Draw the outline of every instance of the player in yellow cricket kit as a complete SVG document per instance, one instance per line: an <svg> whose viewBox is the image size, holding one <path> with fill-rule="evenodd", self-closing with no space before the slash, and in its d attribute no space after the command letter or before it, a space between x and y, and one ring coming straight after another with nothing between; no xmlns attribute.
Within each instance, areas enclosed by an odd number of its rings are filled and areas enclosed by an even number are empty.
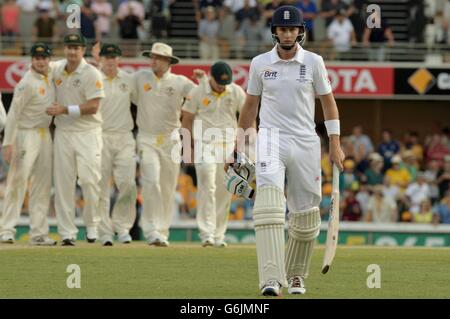
<svg viewBox="0 0 450 319"><path fill-rule="evenodd" d="M16 86L11 106L8 114L3 145L3 155L6 162L10 164L10 169L8 173L3 214L0 224L0 242L9 243L14 243L15 227L18 222L30 178L31 184L29 205L30 227L30 238L29 243L33 245L55 245L56 241L48 237L49 230L47 216L49 212L52 178L52 141L49 128L52 118L46 114L46 108L53 104L55 98L55 94L49 65L51 53L51 49L44 43L36 43L31 49L31 67Z"/></svg>
<svg viewBox="0 0 450 319"><path fill-rule="evenodd" d="M183 101L195 84L185 76L178 75L171 73L170 66L179 62L179 58L173 56L171 47L163 43L155 42L150 51L144 51L143 55L150 58L151 70L139 70L135 75L137 86L137 123L139 130L137 140L140 163L140 169L142 181L142 191L143 201L140 225L149 244L159 246L168 246L169 227L173 217L174 200L177 180L180 168L180 164L172 159L172 150L180 144L178 131L181 126L180 118Z"/></svg>
<svg viewBox="0 0 450 319"><path fill-rule="evenodd" d="M86 41L83 36L76 34L69 34L64 37L64 51L66 59L62 60L53 71L54 81L56 92L56 103L47 109L47 114L55 116L54 165L55 205L58 224L58 231L62 239L62 246L74 246L78 229L74 223L75 213L75 195L77 179L82 191L85 203L83 217L87 232L86 236L89 243L95 242L98 236L97 229L100 218L98 211L98 207L100 191L102 139L101 128L102 122L99 110L100 100L105 97L103 86L103 79L99 70L87 63L83 57L86 50Z"/></svg>
<svg viewBox="0 0 450 319"><path fill-rule="evenodd" d="M197 154L203 154L202 158L194 159L198 184L198 191L197 220L203 247L209 246L226 247L224 238L226 230L231 197L223 183L224 175L223 164L230 155L226 151L233 151L233 145L236 137L237 117L245 101L245 93L243 89L232 82L232 68L224 62L217 62L211 66L211 75L208 82L202 82L190 92L186 102L183 106L183 115L182 119L183 127L189 130L194 140L194 145L190 146L200 150L192 150ZM193 130L193 123L197 123L199 127ZM200 136L196 136L197 131ZM213 158L204 158L209 156Z"/></svg>
<svg viewBox="0 0 450 319"><path fill-rule="evenodd" d="M256 179L257 187L254 208L254 218L259 274L259 285L262 295L277 296L281 294L282 287L288 287L289 294L305 294L304 280L308 275L314 244L319 233L321 221L319 207L321 194L320 140L315 131L314 115L315 107L315 94L319 96L323 109L326 126L330 141L330 158L342 171L342 162L344 158L339 139L340 131L339 115L322 57L303 49L300 45L305 37L305 29L302 12L293 6L282 6L274 12L271 25L273 37L277 43L271 51L257 56L251 62L247 92L247 98L240 116L239 126L246 130L258 115L258 106L261 101L259 133L257 141ZM284 234L286 203L289 211L288 220L288 238L285 252ZM287 178L287 199L284 195L285 178Z"/></svg>
<svg viewBox="0 0 450 319"><path fill-rule="evenodd" d="M2 96L0 92L0 130L3 130L5 126L7 119L7 117L5 109L2 100Z"/></svg>
<svg viewBox="0 0 450 319"><path fill-rule="evenodd" d="M133 225L136 217L136 200L137 194L135 178L136 174L136 144L132 132L134 124L130 109L131 101L135 102L136 90L134 76L119 68L119 61L122 54L121 50L117 45L104 43L101 48L100 55L100 64L103 75L104 88L106 97L101 101L100 110L103 122L102 127L103 144L102 159L102 170L101 193L99 207L101 218L99 229L100 240L104 246L112 246L114 234L117 233L119 242L128 243L132 241L129 231ZM112 177L119 192L112 212L112 220L110 216L110 196L111 190L110 183Z"/></svg>

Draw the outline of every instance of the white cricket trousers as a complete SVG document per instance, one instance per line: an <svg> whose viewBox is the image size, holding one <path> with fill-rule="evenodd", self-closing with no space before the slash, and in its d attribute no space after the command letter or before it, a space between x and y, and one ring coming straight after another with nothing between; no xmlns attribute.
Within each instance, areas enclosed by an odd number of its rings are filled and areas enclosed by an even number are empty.
<svg viewBox="0 0 450 319"><path fill-rule="evenodd" d="M230 204L232 195L227 190L224 184L224 163L195 163L197 179L197 221L199 229L199 234L202 241L209 239L213 239L216 241L223 241L227 227Z"/></svg>
<svg viewBox="0 0 450 319"><path fill-rule="evenodd" d="M102 135L101 128L83 131L69 131L61 130L57 128L55 132L54 151L54 173L55 195L55 206L58 225L58 231L63 240L69 238L76 239L78 229L74 223L75 215L75 197L77 178L83 194L84 202L83 218L86 227L93 228L97 228L100 221L100 217L97 211L99 202L100 189L101 169Z"/></svg>
<svg viewBox="0 0 450 319"><path fill-rule="evenodd" d="M29 179L30 183L29 214L30 218L30 239L42 236L47 236L49 230L47 217L49 210L51 192L52 172L52 142L50 133L48 128L36 128L34 129L19 129L13 147L13 153L10 167L7 178L4 202L4 210L0 225L0 233L14 235L16 232L15 227L19 219L26 191L27 191Z"/></svg>
<svg viewBox="0 0 450 319"><path fill-rule="evenodd" d="M135 179L136 175L136 143L131 132L103 132L102 169L101 192L99 206L99 211L101 219L99 226L99 232L100 238L104 236L113 237L116 232L119 235L128 234L134 223L136 216L136 204L137 192ZM112 178L118 190L118 195L113 208L112 217L110 219L110 201Z"/></svg>
<svg viewBox="0 0 450 319"><path fill-rule="evenodd" d="M171 140L171 135L151 135L147 133L140 132L137 139L140 161L140 171L141 175L143 203L140 224L146 239L159 238L163 240L168 240L169 234L169 228L173 217L175 196L176 189L180 166L179 162L173 160L171 156L172 152L180 154L181 150L180 140Z"/></svg>

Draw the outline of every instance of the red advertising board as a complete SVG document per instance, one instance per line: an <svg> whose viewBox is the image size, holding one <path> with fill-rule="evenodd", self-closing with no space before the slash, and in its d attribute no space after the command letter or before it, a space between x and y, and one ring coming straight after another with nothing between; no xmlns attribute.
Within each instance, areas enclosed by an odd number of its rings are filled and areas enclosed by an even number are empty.
<svg viewBox="0 0 450 319"><path fill-rule="evenodd" d="M380 67L372 66L368 67L360 66L345 66L329 65L327 67L333 91L336 97L389 97L394 95L394 71L393 67ZM4 58L0 60L0 90L3 92L12 92L15 86L29 66L29 59L6 59ZM236 83L245 87L247 86L249 64L233 64L234 79ZM193 64L184 64L176 65L172 68L172 72L191 77L194 69L199 68L207 71L210 65L199 63ZM126 71L134 71L147 67L144 61L140 62L132 61L126 61L121 65Z"/></svg>

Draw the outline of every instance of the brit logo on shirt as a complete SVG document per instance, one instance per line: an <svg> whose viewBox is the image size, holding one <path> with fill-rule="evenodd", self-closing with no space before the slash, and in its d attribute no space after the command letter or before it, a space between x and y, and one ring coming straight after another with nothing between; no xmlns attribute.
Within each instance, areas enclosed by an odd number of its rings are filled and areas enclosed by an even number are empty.
<svg viewBox="0 0 450 319"><path fill-rule="evenodd" d="M271 70L270 69L268 70L264 70L263 74L264 80L275 80L277 77L277 73L279 72Z"/></svg>
<svg viewBox="0 0 450 319"><path fill-rule="evenodd" d="M299 78L295 79L299 82L302 83L306 81L306 65L302 64L301 64L299 68Z"/></svg>

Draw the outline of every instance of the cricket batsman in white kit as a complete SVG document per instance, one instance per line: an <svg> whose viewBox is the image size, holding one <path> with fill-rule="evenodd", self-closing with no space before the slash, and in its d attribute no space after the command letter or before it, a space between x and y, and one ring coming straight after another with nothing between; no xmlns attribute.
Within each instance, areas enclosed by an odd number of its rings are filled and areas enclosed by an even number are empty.
<svg viewBox="0 0 450 319"><path fill-rule="evenodd" d="M170 70L170 66L179 62L179 58L172 55L172 48L165 43L155 42L150 51L144 51L143 55L150 58L151 69L138 71L135 75L137 90L137 123L139 130L137 140L140 163L140 169L142 181L142 190L143 202L140 223L144 235L150 245L160 246L164 247L168 246L169 229L173 216L175 191L180 168L180 164L172 159L172 152L175 147L181 152L179 132L181 125L180 121L182 104L195 84L185 76L173 74Z"/></svg>
<svg viewBox="0 0 450 319"><path fill-rule="evenodd" d="M56 241L48 237L49 228L47 218L50 204L52 177L52 140L49 128L52 118L46 114L46 108L53 104L55 100L55 94L49 65L51 53L51 49L45 43L37 43L31 47L31 67L16 86L12 103L8 114L3 145L3 155L6 162L10 164L7 180L3 214L0 224L0 242L7 243L14 243L15 227L18 222L30 178L31 183L29 207L30 225L30 237L29 244L34 245L55 245Z"/></svg>
<svg viewBox="0 0 450 319"><path fill-rule="evenodd" d="M189 130L194 139L193 143L187 140L195 153L204 155L198 161L194 157L198 184L197 199L198 197L197 220L203 246L226 247L225 236L231 199L231 195L224 186L223 181L224 177L223 162L230 154L226 154L227 150L233 151L233 143L236 137L237 119L245 100L245 93L243 89L232 82L232 69L226 62L216 62L211 68L209 81L203 81L191 91L183 108L183 115L182 119L183 127ZM221 133L216 135L208 134L208 129L215 129L209 133ZM193 129L193 122L199 126ZM203 153L205 149L209 151ZM208 156L212 158L204 158Z"/></svg>
<svg viewBox="0 0 450 319"><path fill-rule="evenodd" d="M314 113L315 109L315 97L317 93L322 105L327 131L330 141L330 159L341 170L344 157L339 140L340 132L339 115L322 57L309 51L304 50L301 46L305 36L305 29L302 12L293 6L282 6L274 12L272 20L272 34L277 43L271 51L255 57L251 62L246 101L240 116L239 127L248 129L257 116L259 103L261 102L259 131L257 139L256 176L257 187L254 208L254 221L258 261L259 285L263 296L278 296L282 294L282 287L288 287L289 294L305 294L304 280L308 275L314 243L319 233L321 221L319 207L321 196L320 140L315 131ZM288 236L286 251L284 232L286 204L284 193L285 177L287 178ZM226 170L232 167L225 165Z"/></svg>
<svg viewBox="0 0 450 319"><path fill-rule="evenodd" d="M89 243L94 243L98 236L98 226L100 219L98 208L100 189L102 141L102 121L99 109L101 99L105 97L103 86L103 78L99 70L87 63L83 57L86 51L86 40L81 34L69 34L64 37L64 51L66 59L60 61L53 71L54 81L56 92L56 102L46 110L48 115L55 116L54 165L55 205L58 227L58 231L62 239L62 246L74 246L78 230L74 223L75 215L75 195L77 179L82 191L85 202L83 217L87 231L86 238Z"/></svg>
<svg viewBox="0 0 450 319"><path fill-rule="evenodd" d="M137 192L135 179L136 173L136 144L132 132L134 124L130 109L132 100L136 98L136 83L133 75L124 71L118 67L122 51L117 45L104 43L100 51L100 64L103 78L105 98L101 100L100 111L102 118L102 132L103 140L101 193L99 205L99 211L101 218L99 229L100 240L104 246L113 246L113 238L116 232L120 243L131 243L131 238L129 231L133 226L136 216L136 202ZM110 210L111 180L112 176L118 190L118 195L110 218Z"/></svg>

